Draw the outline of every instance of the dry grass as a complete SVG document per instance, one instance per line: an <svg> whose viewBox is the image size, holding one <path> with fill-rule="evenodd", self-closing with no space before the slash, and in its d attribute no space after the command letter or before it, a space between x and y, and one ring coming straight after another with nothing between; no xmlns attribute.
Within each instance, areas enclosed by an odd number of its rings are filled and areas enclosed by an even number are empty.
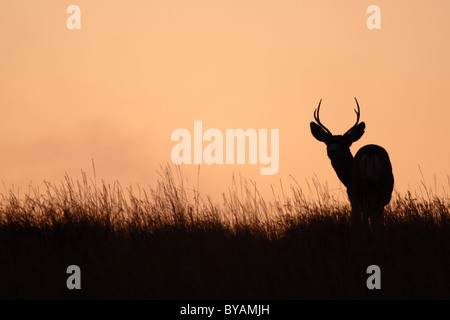
<svg viewBox="0 0 450 320"><path fill-rule="evenodd" d="M387 208L386 226L383 234L363 233L352 230L349 221L350 210L347 204L337 201L319 184L313 185L319 201L310 202L297 185L266 202L252 183L234 181L220 204L202 198L196 188L189 187L179 173L168 168L161 168L159 181L153 189L123 190L119 184L97 186L84 175L81 182L66 177L65 184L58 186L47 184L43 194L35 190L20 198L11 192L0 197L0 298L114 298L187 299L316 299L345 298L355 299L388 298L450 298L450 202L448 196L437 197L428 189L421 195L395 195ZM380 265L382 272L382 289L373 291L366 288L366 267L372 264ZM72 264L80 266L82 273L82 289L73 291L66 289L66 267Z"/></svg>

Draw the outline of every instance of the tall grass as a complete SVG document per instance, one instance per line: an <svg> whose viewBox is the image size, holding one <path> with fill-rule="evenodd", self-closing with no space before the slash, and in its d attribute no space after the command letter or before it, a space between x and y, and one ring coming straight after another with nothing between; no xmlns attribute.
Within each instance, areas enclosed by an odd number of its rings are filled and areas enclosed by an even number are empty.
<svg viewBox="0 0 450 320"><path fill-rule="evenodd" d="M0 298L95 298L216 299L399 298L450 298L450 202L448 196L437 197L430 190L420 195L395 195L386 209L385 229L382 235L352 230L349 220L350 210L348 203L333 198L326 187L316 182L311 188L318 196L318 201L310 202L297 183L268 200L260 195L253 182L235 178L219 204L201 195L197 187L190 186L179 171L166 167L159 171L159 180L154 188L144 189L139 187L123 189L119 183L108 184L90 180L83 173L81 181L73 181L68 175L62 185L46 184L44 193L36 189L21 197L12 192L0 196ZM73 263L82 269L82 290L68 290L66 286L66 267ZM379 265L382 272L382 290L369 290L366 286L366 268L373 264Z"/></svg>

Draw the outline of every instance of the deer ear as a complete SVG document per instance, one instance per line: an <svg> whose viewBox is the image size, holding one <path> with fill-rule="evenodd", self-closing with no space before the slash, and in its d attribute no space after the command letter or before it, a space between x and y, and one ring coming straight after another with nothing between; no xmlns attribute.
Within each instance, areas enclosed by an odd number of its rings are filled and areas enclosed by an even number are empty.
<svg viewBox="0 0 450 320"><path fill-rule="evenodd" d="M323 129L320 126L313 122L311 122L310 125L312 135L318 140L323 142L326 143L329 141L330 135Z"/></svg>
<svg viewBox="0 0 450 320"><path fill-rule="evenodd" d="M359 124L350 131L350 132L345 135L346 141L350 146L353 142L359 141L358 140L361 138L365 131L365 124L366 123L362 122Z"/></svg>

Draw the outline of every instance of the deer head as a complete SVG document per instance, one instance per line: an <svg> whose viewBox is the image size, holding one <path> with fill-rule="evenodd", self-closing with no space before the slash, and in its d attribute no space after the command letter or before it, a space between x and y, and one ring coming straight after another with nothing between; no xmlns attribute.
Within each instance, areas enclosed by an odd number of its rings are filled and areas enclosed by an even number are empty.
<svg viewBox="0 0 450 320"><path fill-rule="evenodd" d="M333 167L342 183L348 188L350 183L350 174L353 157L350 150L352 143L360 139L364 132L365 126L364 122L359 123L360 115L360 108L357 99L355 99L357 106L357 110L355 110L357 116L356 123L342 135L333 135L321 122L319 116L320 107L322 99L320 101L318 107L314 112L314 118L316 122L311 122L310 125L312 135L318 140L325 143L327 147L327 154L331 161Z"/></svg>

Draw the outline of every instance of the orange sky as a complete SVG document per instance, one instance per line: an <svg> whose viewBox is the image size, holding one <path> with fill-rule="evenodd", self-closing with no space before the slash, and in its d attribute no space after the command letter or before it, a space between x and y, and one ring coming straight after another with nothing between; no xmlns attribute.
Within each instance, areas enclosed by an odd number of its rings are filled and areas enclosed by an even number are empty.
<svg viewBox="0 0 450 320"><path fill-rule="evenodd" d="M228 191L233 173L255 181L263 193L269 192L271 184L289 186L294 178L303 186L315 176L333 191L342 187L326 155L325 145L312 138L309 127L319 100L323 98L321 119L334 134L344 133L355 121L353 97L357 97L361 107L361 121L366 122L366 134L351 147L353 153L366 144L379 144L389 152L394 171L396 190L402 193L420 188L423 178L427 186L448 192L450 167L449 135L450 103L450 40L450 1L359 1L243 0L71 1L40 1L9 0L0 2L0 34L2 41L0 53L0 178L8 189L12 184L26 190L30 182L40 184L43 180L60 183L66 172L75 179L80 179L80 169L92 174L92 158L95 162L97 177L110 181L119 180L124 188L130 184L154 185L159 167L171 163L172 131L184 127L193 133L195 120L202 120L203 130L214 128L225 134L226 129L279 129L279 172L272 176L260 176L261 165L202 165L200 171L200 192L215 195ZM68 30L66 9L71 3L81 7L81 30ZM373 3L381 8L381 30L368 30L366 8ZM198 165L181 165L192 184L196 185Z"/></svg>

